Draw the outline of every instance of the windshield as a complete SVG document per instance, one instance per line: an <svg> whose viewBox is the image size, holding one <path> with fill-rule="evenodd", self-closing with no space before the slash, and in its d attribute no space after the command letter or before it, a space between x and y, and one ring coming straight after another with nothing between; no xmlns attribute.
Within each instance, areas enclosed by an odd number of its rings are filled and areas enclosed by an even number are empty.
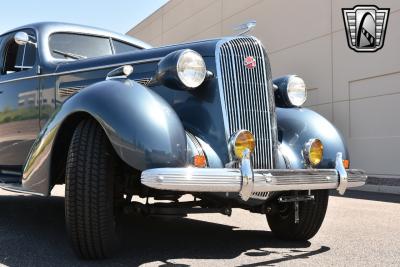
<svg viewBox="0 0 400 267"><path fill-rule="evenodd" d="M140 50L140 48L136 46L113 38L73 33L55 33L50 36L49 43L50 51L53 58L59 59L76 60L97 57L115 54L125 53Z"/></svg>
<svg viewBox="0 0 400 267"><path fill-rule="evenodd" d="M76 59L89 58L103 56L108 55L112 55L112 50L109 38L79 34L69 33L57 33L50 36L49 44L51 53L54 58L63 59Z"/></svg>

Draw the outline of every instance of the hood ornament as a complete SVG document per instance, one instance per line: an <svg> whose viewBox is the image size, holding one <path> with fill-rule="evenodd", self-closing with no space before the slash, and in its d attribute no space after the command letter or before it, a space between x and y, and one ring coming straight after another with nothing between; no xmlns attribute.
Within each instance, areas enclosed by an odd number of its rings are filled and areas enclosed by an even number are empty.
<svg viewBox="0 0 400 267"><path fill-rule="evenodd" d="M234 29L235 31L239 31L240 32L236 34L239 36L246 34L252 30L256 25L256 20L252 20L248 21L235 27Z"/></svg>

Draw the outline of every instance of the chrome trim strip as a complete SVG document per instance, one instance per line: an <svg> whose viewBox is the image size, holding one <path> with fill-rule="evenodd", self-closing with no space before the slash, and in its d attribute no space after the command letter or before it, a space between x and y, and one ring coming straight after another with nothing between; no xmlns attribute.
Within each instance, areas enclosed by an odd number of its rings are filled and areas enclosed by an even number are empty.
<svg viewBox="0 0 400 267"><path fill-rule="evenodd" d="M67 97L83 89L85 87L83 86L72 86L70 87L62 87L58 88L58 95L61 97Z"/></svg>
<svg viewBox="0 0 400 267"><path fill-rule="evenodd" d="M217 73L217 77L219 87L219 91L221 102L221 107L223 116L225 132L226 141L228 142L228 141L230 137L230 132L227 114L226 107L226 103L224 94L223 89L221 67L220 61L221 55L221 46L228 40L224 39L217 43L215 53L216 61ZM233 159L230 154L230 161L234 160Z"/></svg>
<svg viewBox="0 0 400 267"><path fill-rule="evenodd" d="M141 78L139 79L135 79L134 81L145 86L146 86L151 82L151 78Z"/></svg>
<svg viewBox="0 0 400 267"><path fill-rule="evenodd" d="M268 134L270 143L269 147L270 151L270 155L269 160L271 160L270 164L272 164L269 166L273 166L273 140L271 119L272 113L273 112L270 106L270 102L271 100L267 101L266 102L267 106L267 110L270 114L268 122ZM271 95L268 91L268 83L267 85L268 80L266 71L265 67L266 68L265 64L263 64L263 69L264 79L266 83L265 86L266 91L267 89L267 94L269 97L270 99ZM262 51L260 47L260 52L262 57L262 61L265 62L265 59L263 51ZM257 39L253 37L252 38L260 45L258 46L263 47L260 41Z"/></svg>
<svg viewBox="0 0 400 267"><path fill-rule="evenodd" d="M142 64L159 61L163 58L162 57L158 57L158 58L145 59L141 60L131 61L100 66L85 68L74 70L61 72L57 73L57 72L53 73L37 75L26 77L17 78L3 81L0 81L0 84L17 81L32 79L37 78L47 77L58 76L77 73L82 72L92 71L110 68L131 64Z"/></svg>

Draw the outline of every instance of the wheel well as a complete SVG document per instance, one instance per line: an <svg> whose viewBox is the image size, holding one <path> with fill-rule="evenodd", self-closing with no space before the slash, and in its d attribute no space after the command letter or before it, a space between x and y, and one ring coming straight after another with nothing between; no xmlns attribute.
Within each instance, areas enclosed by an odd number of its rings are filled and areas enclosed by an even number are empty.
<svg viewBox="0 0 400 267"><path fill-rule="evenodd" d="M91 119L96 120L93 116L85 112L78 112L69 116L61 125L56 138L53 148L52 153L50 175L51 179L50 184L50 189L57 184L65 184L65 170L67 159L69 147L73 135L76 128L81 121L91 118ZM131 191L133 187L138 188L140 187L140 179L134 179L140 177L140 171L132 168L121 159L117 156L121 165L121 170L125 181L132 181L124 183L126 190Z"/></svg>
<svg viewBox="0 0 400 267"><path fill-rule="evenodd" d="M83 120L92 117L91 115L85 112L78 112L69 116L61 125L56 138L53 148L52 154L50 175L51 179L50 183L51 187L57 184L61 184L65 183L65 164L67 160L68 151L71 140L75 130L78 124Z"/></svg>

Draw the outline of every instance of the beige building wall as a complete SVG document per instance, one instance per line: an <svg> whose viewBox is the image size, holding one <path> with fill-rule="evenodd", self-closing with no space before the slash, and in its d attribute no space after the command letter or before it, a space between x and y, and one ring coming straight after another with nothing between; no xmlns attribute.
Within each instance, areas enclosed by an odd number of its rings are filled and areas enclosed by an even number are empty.
<svg viewBox="0 0 400 267"><path fill-rule="evenodd" d="M400 0L371 1L365 0L361 4L372 4L391 9L385 43L383 49L375 53L357 53L348 48L345 34L341 8L350 8L362 2L343 0L309 0L303 1L281 0L172 0L132 29L127 33L156 46L235 34L232 28L246 21L253 19L257 20L257 26L252 34L260 39L268 50L274 77L289 73L298 74L306 81L309 96L306 105L324 116L335 124L345 136L349 146L352 167L365 169L373 176L400 177Z"/></svg>

